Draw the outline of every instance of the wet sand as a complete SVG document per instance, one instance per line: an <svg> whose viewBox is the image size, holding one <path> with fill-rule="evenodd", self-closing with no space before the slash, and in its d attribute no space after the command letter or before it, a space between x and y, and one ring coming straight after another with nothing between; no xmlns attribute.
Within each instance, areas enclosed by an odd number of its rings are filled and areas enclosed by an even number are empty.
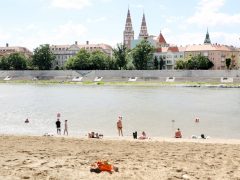
<svg viewBox="0 0 240 180"><path fill-rule="evenodd" d="M86 179L100 180L105 179L112 179L116 180L129 179L134 179L138 180L143 179L149 180L170 179L215 179L219 180L226 179L233 179L240 180L240 140L183 140L157 138L149 140L131 140L127 138L109 138L101 140L95 139L87 139L55 137L38 137L16 136L2 136L0 138L0 179L10 180L25 179L73 180ZM104 172L98 174L90 173L90 164L101 159L108 160L118 167L119 171L112 174Z"/></svg>

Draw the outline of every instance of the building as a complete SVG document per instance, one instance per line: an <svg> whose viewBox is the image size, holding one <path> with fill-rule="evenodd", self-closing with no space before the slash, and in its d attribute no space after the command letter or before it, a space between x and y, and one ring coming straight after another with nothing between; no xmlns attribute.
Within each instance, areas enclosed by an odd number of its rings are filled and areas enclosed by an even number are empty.
<svg viewBox="0 0 240 180"><path fill-rule="evenodd" d="M147 40L152 46L156 47L156 42L154 38L156 37L148 34L147 25L146 21L145 14L143 14L141 25L140 32L138 38L139 39L133 39L131 42L130 48L132 49L136 47L142 40Z"/></svg>
<svg viewBox="0 0 240 180"><path fill-rule="evenodd" d="M168 70L172 70L175 68L176 62L177 60L185 58L184 57L184 55L185 47L179 47L172 45L168 44L165 39L162 33L160 31L160 33L156 40L156 51L154 54L154 56L158 58L158 60L162 59L164 62L163 69Z"/></svg>
<svg viewBox="0 0 240 180"><path fill-rule="evenodd" d="M69 45L52 45L50 48L52 52L56 57L56 64L53 65L53 67L59 67L59 68L63 67L66 61L71 57L75 56L80 50L80 49L84 49L88 51L88 52L92 52L98 50L105 53L107 55L111 57L112 57L112 48L110 45L104 44L89 44L88 40L86 43L87 44L79 45L76 40L75 44Z"/></svg>
<svg viewBox="0 0 240 180"><path fill-rule="evenodd" d="M19 53L23 55L27 58L30 58L32 56L32 52L25 47L15 46L9 46L8 42L5 47L0 47L0 57L3 56L9 56L11 54L15 53Z"/></svg>
<svg viewBox="0 0 240 180"><path fill-rule="evenodd" d="M148 32L147 27L145 16L144 12L143 15L142 20L141 27L138 39L147 39L149 36Z"/></svg>
<svg viewBox="0 0 240 180"><path fill-rule="evenodd" d="M190 45L186 46L185 52L184 55L186 59L187 59L193 56L201 55L206 57L214 63L214 65L213 69L216 70L223 70L227 69L226 64L226 59L229 58L232 60L232 64L231 68L238 68L240 59L239 51L236 47L224 45L216 44L211 44L210 36L208 30L204 42L204 44L196 45Z"/></svg>
<svg viewBox="0 0 240 180"><path fill-rule="evenodd" d="M156 43L156 47L159 48L165 47L169 47L169 45L166 41L161 31L160 32L160 33L158 37L157 38Z"/></svg>
<svg viewBox="0 0 240 180"><path fill-rule="evenodd" d="M130 10L128 9L127 17L126 20L125 29L123 33L123 43L126 47L130 49L131 47L131 41L134 40L134 33L132 25L131 15L130 14Z"/></svg>

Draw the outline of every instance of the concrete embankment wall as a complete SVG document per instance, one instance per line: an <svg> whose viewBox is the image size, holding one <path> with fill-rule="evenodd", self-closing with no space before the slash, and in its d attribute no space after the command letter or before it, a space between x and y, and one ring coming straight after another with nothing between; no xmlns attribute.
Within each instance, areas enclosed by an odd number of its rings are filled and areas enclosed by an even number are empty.
<svg viewBox="0 0 240 180"><path fill-rule="evenodd" d="M0 71L0 80L2 80L8 76L13 80L31 80L35 78L42 80L67 80L71 81L75 77L83 77L82 81L93 81L97 77L103 77L102 81L108 82L121 81L128 81L129 78L137 77L137 81L142 81L165 82L167 77L174 77L176 82L221 82L221 78L233 78L234 82L240 83L240 70L222 71L224 70L189 70L191 71L183 70L184 71L176 70L169 70L171 71L163 70L156 70L158 71L153 70L139 71L135 70L131 71L124 71L126 70L121 71L105 70L94 71L88 70L90 71L84 70L70 70L68 71Z"/></svg>

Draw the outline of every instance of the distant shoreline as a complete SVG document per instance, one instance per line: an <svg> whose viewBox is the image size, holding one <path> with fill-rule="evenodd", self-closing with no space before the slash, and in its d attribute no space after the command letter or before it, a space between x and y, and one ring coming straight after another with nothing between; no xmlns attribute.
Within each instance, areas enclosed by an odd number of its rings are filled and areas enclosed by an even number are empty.
<svg viewBox="0 0 240 180"><path fill-rule="evenodd" d="M208 88L240 88L240 83L221 83L215 82L217 83L201 82L145 82L141 81L135 82L103 82L105 81L97 82L90 81L76 82L69 81L49 80L39 80L35 81L31 80L16 80L6 81L0 80L0 84L38 84L42 85L47 84L45 85L54 84L74 85L81 85L88 86L86 85L93 86L91 85L102 86L143 86L156 87L154 86L161 87L186 87L199 88L203 87Z"/></svg>
<svg viewBox="0 0 240 180"><path fill-rule="evenodd" d="M192 143L211 144L231 144L240 145L240 139L233 139L219 138L199 139L184 138L164 137L151 137L148 139L143 140L135 139L134 139L130 136L119 137L117 136L104 136L103 139L99 139L100 141L118 141L139 142L150 142L148 143L157 142L177 143ZM70 140L79 140L83 141L94 140L87 137L71 136L72 135L68 136L54 134L50 136L38 135L23 135L5 134L0 134L0 137L17 138L52 138L57 139L62 138ZM97 139L96 139L95 140L99 140Z"/></svg>

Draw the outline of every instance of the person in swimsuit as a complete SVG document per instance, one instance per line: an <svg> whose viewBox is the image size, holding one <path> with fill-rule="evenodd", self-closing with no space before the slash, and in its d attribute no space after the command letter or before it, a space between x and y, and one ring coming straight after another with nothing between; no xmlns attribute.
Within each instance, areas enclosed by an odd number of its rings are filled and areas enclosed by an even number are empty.
<svg viewBox="0 0 240 180"><path fill-rule="evenodd" d="M122 122L122 116L119 116L119 118L117 122L117 127L119 136L123 136L122 127L123 129Z"/></svg>

